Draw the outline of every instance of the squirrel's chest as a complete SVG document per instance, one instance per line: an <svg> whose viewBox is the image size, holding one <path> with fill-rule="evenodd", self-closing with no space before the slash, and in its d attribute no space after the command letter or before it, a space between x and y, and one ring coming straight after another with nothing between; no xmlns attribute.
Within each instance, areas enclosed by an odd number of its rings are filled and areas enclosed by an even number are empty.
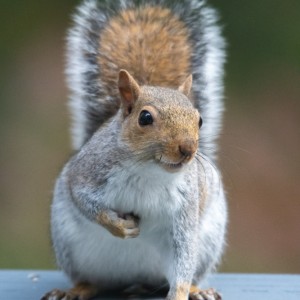
<svg viewBox="0 0 300 300"><path fill-rule="evenodd" d="M125 169L119 172L115 172L110 178L105 189L106 200L111 209L125 213L133 213L141 217L162 216L172 215L175 211L181 207L181 203L185 200L183 194L179 191L185 188L185 182L182 175L169 174L163 171L158 167L150 165L141 166L140 168L131 168Z"/></svg>

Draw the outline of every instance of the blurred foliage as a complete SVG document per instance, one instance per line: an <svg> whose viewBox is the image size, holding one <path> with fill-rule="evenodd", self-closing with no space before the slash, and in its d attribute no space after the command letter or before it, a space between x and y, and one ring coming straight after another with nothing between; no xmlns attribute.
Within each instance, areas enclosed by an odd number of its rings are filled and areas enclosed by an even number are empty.
<svg viewBox="0 0 300 300"><path fill-rule="evenodd" d="M227 254L224 259L223 270L234 272L300 272L300 242L297 238L300 225L298 214L299 210L299 150L300 44L300 0L283 1L275 0L256 1L210 0L211 4L219 10L228 46L228 62L226 66L226 100L227 111L222 146L221 159L228 190L230 211L229 244ZM0 268L47 268L54 267L49 231L49 212L51 193L56 175L70 154L68 129L69 121L66 106L67 92L64 81L64 38L70 23L70 16L79 0L64 1L0 0L0 133L1 137L0 160L1 167L0 208Z"/></svg>
<svg viewBox="0 0 300 300"><path fill-rule="evenodd" d="M285 68L291 68L299 72L300 68L300 41L299 37L300 19L300 2L296 0L284 1L276 0L254 1L226 1L212 0L210 3L219 8L226 39L228 43L229 62L227 68L227 75L230 86L241 90L252 87L254 83L259 85L260 80L266 81L268 76L279 75Z"/></svg>

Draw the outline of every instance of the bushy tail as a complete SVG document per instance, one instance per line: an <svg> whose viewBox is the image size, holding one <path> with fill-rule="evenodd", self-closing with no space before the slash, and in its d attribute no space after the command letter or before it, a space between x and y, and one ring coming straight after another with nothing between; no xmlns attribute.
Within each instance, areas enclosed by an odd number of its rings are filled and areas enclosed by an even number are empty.
<svg viewBox="0 0 300 300"><path fill-rule="evenodd" d="M102 31L110 19L121 10L143 5L159 5L168 8L184 22L189 32L189 39L192 49L191 67L193 76L193 95L197 106L203 118L203 126L201 130L200 146L203 154L214 160L217 152L216 140L219 135L222 123L223 103L223 68L225 56L224 51L224 41L221 35L220 28L217 24L218 19L215 10L206 5L206 0L185 0L181 1L171 0L152 0L148 1L128 0L109 0L105 1L85 0L74 16L74 25L71 29L68 36L67 72L69 87L71 92L70 103L73 121L72 131L73 146L76 151L91 137L95 130L118 110L118 101L105 93L101 84L101 71L98 61L99 42Z"/></svg>

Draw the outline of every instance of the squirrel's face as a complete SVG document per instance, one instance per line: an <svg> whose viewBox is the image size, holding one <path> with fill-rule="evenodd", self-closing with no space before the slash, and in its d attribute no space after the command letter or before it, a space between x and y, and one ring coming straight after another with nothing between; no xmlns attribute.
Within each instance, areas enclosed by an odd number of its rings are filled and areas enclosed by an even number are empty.
<svg viewBox="0 0 300 300"><path fill-rule="evenodd" d="M150 102L145 105L138 105L126 118L123 123L122 137L129 147L134 155L143 160L153 160L165 169L169 171L176 171L192 160L196 153L198 144L200 117L198 111L192 107L179 107L175 105L166 104L161 106ZM161 100L161 104L165 104L162 98Z"/></svg>
<svg viewBox="0 0 300 300"><path fill-rule="evenodd" d="M199 129L202 122L199 112L193 106L189 99L182 92L166 88L150 87L139 87L138 95L133 103L129 107L122 102L123 115L124 119L122 125L122 140L128 145L134 157L135 155L138 161L153 161L169 172L174 172L179 170L193 159L198 149Z"/></svg>

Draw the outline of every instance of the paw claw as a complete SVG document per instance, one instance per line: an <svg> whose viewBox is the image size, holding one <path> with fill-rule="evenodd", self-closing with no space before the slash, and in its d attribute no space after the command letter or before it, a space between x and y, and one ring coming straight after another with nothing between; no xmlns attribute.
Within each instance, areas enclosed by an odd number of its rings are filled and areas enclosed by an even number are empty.
<svg viewBox="0 0 300 300"><path fill-rule="evenodd" d="M125 239L132 238L134 238L138 236L140 232L138 225L138 218L137 218L130 214L124 216L124 218L120 218L118 219L119 225L117 226L119 229L119 236L117 233L117 237L118 236Z"/></svg>
<svg viewBox="0 0 300 300"><path fill-rule="evenodd" d="M124 229L123 233L124 235L123 237L125 238L123 239L134 238L138 236L140 231L139 232L139 228L134 228L132 229Z"/></svg>
<svg viewBox="0 0 300 300"><path fill-rule="evenodd" d="M199 294L193 293L195 294L191 294L190 297L190 299L195 300L206 300Z"/></svg>
<svg viewBox="0 0 300 300"><path fill-rule="evenodd" d="M56 289L53 290L45 294L41 299L42 300L64 300L66 295L67 294L63 291Z"/></svg>
<svg viewBox="0 0 300 300"><path fill-rule="evenodd" d="M211 287L210 289L204 290L200 290L200 289L196 292L190 293L189 298L192 300L222 300L222 298L220 294L213 289Z"/></svg>
<svg viewBox="0 0 300 300"><path fill-rule="evenodd" d="M78 283L76 286L71 289L65 292L57 289L55 289L49 292L42 297L41 300L86 300L90 299L95 296L99 293L99 289L98 288L88 284L84 283Z"/></svg>

